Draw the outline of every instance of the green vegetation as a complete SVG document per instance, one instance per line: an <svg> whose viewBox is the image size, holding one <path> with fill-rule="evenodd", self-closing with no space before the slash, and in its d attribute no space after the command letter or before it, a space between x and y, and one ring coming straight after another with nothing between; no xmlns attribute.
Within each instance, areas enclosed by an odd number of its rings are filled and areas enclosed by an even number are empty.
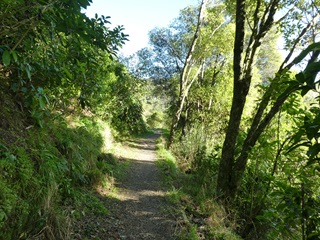
<svg viewBox="0 0 320 240"><path fill-rule="evenodd" d="M167 28L156 28L150 32L151 49L143 49L136 54L143 78L153 81L154 85L168 93L167 100L159 100L167 104L163 109L166 119L172 120L164 126L171 131L165 142L171 153L159 153L162 160L159 164L167 183L172 183L174 198L182 207L187 225L183 239L200 239L204 234L207 239L316 239L320 237L319 166L319 73L320 69L319 56L318 7L320 1L249 1L245 0L213 2L203 0L199 6L184 8L179 15ZM284 46L288 56L281 56L276 44L280 36L284 42ZM132 74L139 72L130 65ZM216 225L212 225L207 219L213 219ZM176 158L173 162L171 155Z"/></svg>
<svg viewBox="0 0 320 240"><path fill-rule="evenodd" d="M5 134L15 143L9 145L1 142L1 163L0 167L1 173L0 183L1 187L1 239L28 239L39 235L49 239L57 237L63 239L68 237L68 217L76 215L86 211L95 211L108 212L90 195L84 195L80 192L79 188L97 184L103 181L106 176L111 175L115 162L111 157L106 157L109 150L103 146L110 140L104 138L103 132L107 126L87 118L82 117L79 121L74 120L71 125L59 118L50 121L50 126L44 123L43 128L33 127L24 131L21 137L20 132L11 131L14 135ZM90 203L89 209L81 208L76 204ZM16 116L11 115L9 120L20 121ZM67 208L76 208L70 212Z"/></svg>
<svg viewBox="0 0 320 240"><path fill-rule="evenodd" d="M105 214L109 212L94 193L93 186L112 184L112 178L122 169L122 165L112 156L113 138L142 132L146 129L142 116L142 106L135 93L139 81L128 74L126 69L116 58L116 52L127 39L120 26L110 30L108 17L100 16L90 19L80 11L92 1L63 1L40 0L26 1L0 1L0 20L1 24L0 39L0 173L0 239L71 239L73 222L89 213Z"/></svg>
<svg viewBox="0 0 320 240"><path fill-rule="evenodd" d="M159 164L166 185L170 188L169 198L175 205L181 239L318 239L320 235L319 128L320 124L319 87L320 57L318 0L247 0L201 1L200 5L183 8L179 15L168 27L152 29L149 35L151 47L142 49L132 56L119 60L116 52L128 40L121 27L110 28L110 17L100 16L89 18L81 11L90 4L91 0L2 0L0 6L0 239L71 239L73 232L72 225L82 217L92 214L103 216L109 213L93 189L100 186L111 189L113 178L127 166L113 157L114 141L146 133L147 127L164 129L158 144ZM281 36L287 56L281 55L276 44ZM89 238L89 232L96 227L91 224L86 230Z"/></svg>
<svg viewBox="0 0 320 240"><path fill-rule="evenodd" d="M235 222L227 221L228 217L226 211L217 202L212 199L212 190L208 184L210 181L203 179L210 176L211 166L207 166L206 170L197 171L191 174L190 169L186 169L182 162L178 163L176 158L172 154L171 152L165 149L165 138L158 138L157 148L158 158L157 164L162 173L163 183L168 190L167 194L167 198L174 206L170 209L169 209L176 218L180 227L178 235L179 239L228 239L233 240L242 239L234 233L236 227Z"/></svg>

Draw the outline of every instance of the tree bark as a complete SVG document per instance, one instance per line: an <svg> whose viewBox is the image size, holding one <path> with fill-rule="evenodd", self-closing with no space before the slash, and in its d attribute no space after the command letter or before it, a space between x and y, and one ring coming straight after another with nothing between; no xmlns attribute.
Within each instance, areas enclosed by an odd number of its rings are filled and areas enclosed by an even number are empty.
<svg viewBox="0 0 320 240"><path fill-rule="evenodd" d="M173 118L170 130L170 133L167 147L170 148L171 144L172 144L176 129L177 129L184 106L186 97L188 96L189 89L190 89L193 83L199 74L201 69L201 66L199 67L197 72L195 76L193 76L190 80L190 73L193 66L192 61L193 55L198 39L200 35L200 30L202 25L204 13L207 1L208 0L202 0L199 11L198 17L198 21L195 33L187 56L184 65L182 72L180 75L180 87L179 96L177 104L178 108Z"/></svg>
<svg viewBox="0 0 320 240"><path fill-rule="evenodd" d="M260 112L258 111L251 126L243 145L242 150L239 157L235 161L233 169L233 176L231 185L236 189L240 186L241 180L246 167L246 165L250 151L255 145L257 141L276 114L280 111L282 106L287 99L292 93L296 91L301 87L301 83L298 82L294 85L289 85L283 93L278 97L273 105L270 110L269 110L262 119L262 111L263 113L268 105L264 105L264 109ZM316 50L318 51L314 51L305 69L307 69L309 65L316 61L316 60L320 54L320 50Z"/></svg>
<svg viewBox="0 0 320 240"><path fill-rule="evenodd" d="M223 200L228 201L230 197L231 199L233 194L233 189L230 188L230 182L232 178L232 170L234 163L235 157L234 159L235 154L236 142L239 130L241 119L247 96L250 85L251 79L242 79L242 56L244 47L245 25L245 0L237 0L236 15L236 29L234 45L233 72L234 70L234 84L232 105L230 113L230 117L226 134L225 140L223 146L221 159L218 172L217 187L217 191Z"/></svg>
<svg viewBox="0 0 320 240"><path fill-rule="evenodd" d="M263 4L261 4L261 0L257 0L255 10L253 16L253 26L251 26L251 33L247 47L244 52L245 23L246 15L246 9L245 0L237 0L236 11L236 30L234 44L234 56L233 60L234 80L234 84L232 105L230 113L230 117L224 143L223 145L221 159L218 172L217 187L217 191L221 199L226 203L232 201L236 195L239 185L239 181L246 166L246 162L248 155L243 154L243 159L241 158L236 159L235 152L238 135L242 116L252 79L252 72L255 56L263 38L273 25L274 18L279 0L270 1L265 8L261 17L259 17L259 13ZM242 145L242 154L252 147L249 145ZM242 55L244 55L244 59L242 62Z"/></svg>

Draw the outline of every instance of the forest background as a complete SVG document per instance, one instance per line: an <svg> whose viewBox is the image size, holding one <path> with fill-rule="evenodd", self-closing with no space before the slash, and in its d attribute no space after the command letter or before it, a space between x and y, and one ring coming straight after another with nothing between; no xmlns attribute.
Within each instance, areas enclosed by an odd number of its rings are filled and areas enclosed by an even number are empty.
<svg viewBox="0 0 320 240"><path fill-rule="evenodd" d="M152 29L149 34L150 47L141 49L129 57L117 57L117 53L128 37L121 26L110 28L110 18L103 16L87 17L82 11L92 2L88 0L2 0L0 4L0 60L0 110L0 194L0 238L5 239L66 239L71 231L65 223L79 216L82 201L88 198L97 205L89 207L88 211L94 211L99 205L92 194L83 192L83 188L109 182L115 167L109 144L111 137L118 139L147 131L147 127L164 129L165 146L176 158L166 157L160 165L169 178L175 200L181 204L190 222L181 236L182 239L198 239L200 231L209 239L318 239L320 235L319 136L320 123L319 92L320 49L319 36L319 0L272 0L202 1L199 5L182 9L176 19L166 27ZM282 37L287 55L283 57L277 49L277 40ZM206 224L204 231L195 220L200 218Z"/></svg>

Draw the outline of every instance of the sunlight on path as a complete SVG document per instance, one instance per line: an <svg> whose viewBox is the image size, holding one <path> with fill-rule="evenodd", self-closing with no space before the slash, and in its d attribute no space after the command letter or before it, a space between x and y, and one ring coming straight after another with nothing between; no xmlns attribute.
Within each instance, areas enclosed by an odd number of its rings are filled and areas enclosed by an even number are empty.
<svg viewBox="0 0 320 240"><path fill-rule="evenodd" d="M131 160L130 168L126 178L123 182L115 184L118 190L116 197L119 200L114 207L114 214L116 217L118 226L117 231L118 238L113 239L161 239L165 240L174 239L175 221L171 218L165 212L167 204L165 200L165 193L161 187L161 182L157 167L155 165L156 156L155 147L155 139L161 135L155 134L147 138L130 141L119 154L121 158ZM115 237L115 232L111 234Z"/></svg>

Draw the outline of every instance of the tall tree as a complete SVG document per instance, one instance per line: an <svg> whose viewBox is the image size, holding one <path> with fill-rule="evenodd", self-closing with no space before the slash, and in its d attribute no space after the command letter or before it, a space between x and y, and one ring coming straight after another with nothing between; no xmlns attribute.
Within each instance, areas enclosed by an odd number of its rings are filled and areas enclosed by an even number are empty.
<svg viewBox="0 0 320 240"><path fill-rule="evenodd" d="M176 106L176 110L172 121L168 143L168 148L172 143L179 123L191 88L195 82L202 79L206 69L213 65L219 68L217 65L224 64L221 56L212 49L215 49L213 42L220 42L215 39L217 33L228 24L229 20L224 18L220 18L223 13L224 5L219 3L214 5L209 5L206 7L208 1L202 1L199 10L194 32L183 66L179 79L179 94ZM213 9L219 9L221 10L218 15ZM211 17L214 16L213 18L207 17L212 13ZM212 71L215 73L219 73L219 71ZM184 130L182 126L182 133ZM216 64L213 64L214 60Z"/></svg>
<svg viewBox="0 0 320 240"><path fill-rule="evenodd" d="M173 140L174 134L181 116L185 102L187 96L191 86L196 79L200 72L202 66L199 66L195 74L190 74L193 69L193 56L197 42L199 38L200 33L200 29L202 25L206 4L207 0L202 0L199 11L198 16L198 20L195 33L188 53L186 57L182 71L180 74L180 78L178 104L177 103L178 108L173 118L168 142L168 146L170 146Z"/></svg>
<svg viewBox="0 0 320 240"><path fill-rule="evenodd" d="M305 81L300 82L294 81L289 84L288 72L293 65L297 64L305 58L308 53L313 53L306 68L305 73L310 71L319 54L316 45L313 45L290 63L289 60L300 41L311 28L314 21L318 16L320 12L312 13L304 20L309 20L301 29L297 38L293 40L290 46L289 54L265 92L257 108L250 127L243 143L237 143L241 121L247 97L251 84L256 55L263 39L269 33L273 26L282 22L290 17L295 17L290 21L297 21L302 27L301 18L297 19L298 9L295 14L291 14L298 5L302 5L303 1L287 1L275 0L267 1L259 0L254 2L245 0L237 0L236 5L236 32L234 44L234 57L233 61L234 79L233 99L228 126L224 143L219 167L217 185L217 191L223 201L227 204L235 198L241 182L247 164L249 153L264 130L281 107L289 95L301 88ZM276 14L285 11L288 6L291 7L283 17L276 21L275 18ZM314 1L306 1L304 6L309 7L316 4ZM311 75L309 81L314 81L315 75ZM320 70L317 68L313 68L315 72ZM271 102L272 98L277 100ZM245 41L248 35L248 42Z"/></svg>

